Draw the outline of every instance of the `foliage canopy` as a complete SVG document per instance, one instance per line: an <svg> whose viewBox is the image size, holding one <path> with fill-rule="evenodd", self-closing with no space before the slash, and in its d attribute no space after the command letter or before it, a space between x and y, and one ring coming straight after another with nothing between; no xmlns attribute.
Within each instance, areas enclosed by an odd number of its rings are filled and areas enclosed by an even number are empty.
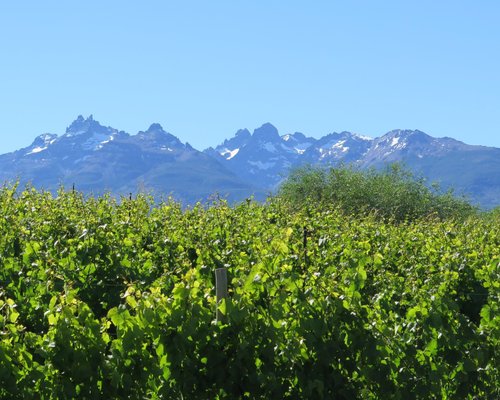
<svg viewBox="0 0 500 400"><path fill-rule="evenodd" d="M0 191L0 399L128 398L175 399L293 398L378 399L498 399L500 332L500 221L473 217L462 221L430 219L411 223L394 224L371 216L353 216L313 206L293 213L278 197L263 205L249 201L230 208L225 202L184 210L173 201L154 206L147 197L117 201L109 197L86 199L78 193L59 192L57 196L28 189L19 193L9 187ZM229 275L229 298L217 306L227 316L227 323L215 322L214 269L226 267Z"/></svg>
<svg viewBox="0 0 500 400"><path fill-rule="evenodd" d="M383 171L371 170L360 170L349 167L331 168L327 169L309 166L302 167L294 170L280 188L279 195L287 200L296 207L302 207L311 205L329 208L337 208L348 214L367 214L374 213L379 216L398 221L411 220L431 216L435 216L439 218L463 218L474 214L477 210L463 198L455 197L452 190L442 194L436 184L429 188L423 178L418 178L412 173L398 164L394 164Z"/></svg>

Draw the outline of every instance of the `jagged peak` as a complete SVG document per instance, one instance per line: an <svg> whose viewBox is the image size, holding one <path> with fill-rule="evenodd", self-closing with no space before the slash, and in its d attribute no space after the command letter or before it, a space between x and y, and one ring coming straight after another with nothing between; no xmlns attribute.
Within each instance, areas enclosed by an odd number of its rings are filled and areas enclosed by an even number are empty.
<svg viewBox="0 0 500 400"><path fill-rule="evenodd" d="M355 135L350 132L346 131L341 131L343 132L333 132L326 135L319 139L320 142L324 142L334 140L343 140L353 138L354 136Z"/></svg>
<svg viewBox="0 0 500 400"><path fill-rule="evenodd" d="M44 151L57 140L58 136L54 134L49 133L45 133L36 137L32 144L27 149L28 151L24 154L26 155L30 155L42 152Z"/></svg>
<svg viewBox="0 0 500 400"><path fill-rule="evenodd" d="M375 140L378 143L390 142L393 147L395 143L408 142L408 141L413 142L417 141L420 142L427 142L434 139L434 138L423 132L419 130L401 129L396 129L388 132L384 135Z"/></svg>
<svg viewBox="0 0 500 400"><path fill-rule="evenodd" d="M88 131L91 129L96 129L103 128L99 123L99 122L94 120L92 113L86 120L81 114L76 118L66 130L66 136L74 136Z"/></svg>
<svg viewBox="0 0 500 400"><path fill-rule="evenodd" d="M235 133L235 137L241 138L250 137L251 135L250 131L248 129L244 128L245 129L240 129Z"/></svg>
<svg viewBox="0 0 500 400"><path fill-rule="evenodd" d="M262 126L254 130L252 137L256 139L260 139L277 140L281 139L278 132L277 128L270 123L264 123Z"/></svg>
<svg viewBox="0 0 500 400"><path fill-rule="evenodd" d="M138 132L138 135L144 137L142 138L147 138L151 139L153 138L161 140L167 139L169 140L173 140L178 142L181 143L180 139L174 135L164 130L161 124L157 123L152 123L146 131L142 131Z"/></svg>
<svg viewBox="0 0 500 400"><path fill-rule="evenodd" d="M58 135L50 133L45 133L36 137L31 146L31 147L48 146L48 145L53 143L58 137Z"/></svg>
<svg viewBox="0 0 500 400"><path fill-rule="evenodd" d="M248 129L244 128L245 129L239 129L232 138L228 139L225 139L224 142L216 147L217 149L229 147L234 148L245 146L251 138L251 135Z"/></svg>
<svg viewBox="0 0 500 400"><path fill-rule="evenodd" d="M162 126L158 123L152 123L149 128L145 131L141 131L137 133L136 137L143 142L149 144L146 146L154 146L152 147L161 146L159 147L168 145L177 148L182 148L180 147L188 148L188 146L182 143L180 139L174 135L164 130Z"/></svg>
<svg viewBox="0 0 500 400"><path fill-rule="evenodd" d="M276 130L277 132L277 128L274 125L269 122L265 122L267 123L263 123L260 128L256 128L259 129L265 129Z"/></svg>
<svg viewBox="0 0 500 400"><path fill-rule="evenodd" d="M147 129L146 133L157 131L165 132L161 124L157 123L152 123L148 129Z"/></svg>

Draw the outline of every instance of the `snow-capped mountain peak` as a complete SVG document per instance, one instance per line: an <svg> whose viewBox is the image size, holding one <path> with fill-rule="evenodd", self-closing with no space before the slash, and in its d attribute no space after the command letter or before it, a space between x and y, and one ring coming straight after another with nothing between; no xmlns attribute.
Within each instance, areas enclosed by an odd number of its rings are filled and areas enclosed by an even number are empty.
<svg viewBox="0 0 500 400"><path fill-rule="evenodd" d="M54 134L47 133L41 135L36 138L35 139L33 143L27 150L28 150L25 154L27 155L40 153L40 152L44 151L52 144L57 140L58 136Z"/></svg>
<svg viewBox="0 0 500 400"><path fill-rule="evenodd" d="M57 135L48 133L46 133L39 136L34 140L33 145L34 146L47 146L53 143L58 137Z"/></svg>
<svg viewBox="0 0 500 400"><path fill-rule="evenodd" d="M395 149L402 149L406 147L409 143L415 144L419 143L424 144L428 144L433 142L434 138L418 130L394 130L389 132L381 137L375 140L377 146L387 146L391 147Z"/></svg>
<svg viewBox="0 0 500 400"><path fill-rule="evenodd" d="M73 149L80 149L84 151L94 151L102 149L104 145L114 140L119 133L119 131L110 127L102 126L99 122L94 120L92 114L86 119L79 115L66 130L65 134L58 138L58 142L64 143L67 148L69 146Z"/></svg>
<svg viewBox="0 0 500 400"><path fill-rule="evenodd" d="M100 192L129 193L141 186L157 189L161 193L177 193L193 202L217 192L225 191L237 193L240 199L250 195L256 186L262 193L275 189L294 167L306 164L334 166L351 163L362 168L378 168L393 162L402 162L430 181L440 181L442 188L454 187L457 191L471 194L474 201L486 207L497 207L500 196L500 149L468 145L449 137L435 138L417 130L393 130L380 137L372 139L366 136L348 132L332 133L316 139L297 132L281 136L272 124L264 124L251 134L247 129L242 129L214 149L209 147L203 154L164 130L160 124L154 123L146 130L133 135L101 125L90 116L86 118L79 116L61 136L46 134L38 136L30 146L0 156L0 178L5 182L21 176L22 183L31 182L38 187L54 190L62 183L68 186L74 184L85 192Z"/></svg>

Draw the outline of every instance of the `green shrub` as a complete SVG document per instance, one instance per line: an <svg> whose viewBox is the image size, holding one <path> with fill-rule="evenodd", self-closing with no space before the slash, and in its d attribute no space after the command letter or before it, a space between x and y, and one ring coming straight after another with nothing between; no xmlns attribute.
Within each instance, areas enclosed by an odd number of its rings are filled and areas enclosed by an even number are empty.
<svg viewBox="0 0 500 400"><path fill-rule="evenodd" d="M384 171L371 170L359 170L352 167L345 167L325 169L309 166L302 167L294 170L280 188L279 196L289 201L292 205L300 207L313 204L329 207L339 208L346 213L353 214L367 214L374 213L384 218L393 219L397 221L412 220L424 217L433 216L440 218L463 218L473 214L478 210L463 198L455 197L452 191L444 193L440 192L437 186L428 187L424 179L416 177L413 173L398 164L394 164Z"/></svg>
<svg viewBox="0 0 500 400"><path fill-rule="evenodd" d="M76 192L51 193L5 188L0 191L0 399L364 399L499 399L500 306L498 299L500 284L500 222L486 217L463 220L429 218L410 224L396 224L373 216L348 215L319 207L292 212L279 197L265 204L249 201L231 207L223 200L207 208L200 204L186 210L174 202L151 205L145 196L117 201L111 197L87 198ZM217 305L214 269L227 268L228 297ZM226 317L216 321L216 308Z"/></svg>

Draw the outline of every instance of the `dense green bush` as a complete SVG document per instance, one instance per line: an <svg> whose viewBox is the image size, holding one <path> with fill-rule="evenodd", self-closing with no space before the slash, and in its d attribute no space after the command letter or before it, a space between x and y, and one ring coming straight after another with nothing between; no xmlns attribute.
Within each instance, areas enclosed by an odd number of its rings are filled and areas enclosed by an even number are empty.
<svg viewBox="0 0 500 400"><path fill-rule="evenodd" d="M500 223L493 218L432 219L396 224L372 216L347 215L318 206L293 212L277 197L264 205L250 201L230 208L224 201L207 208L200 205L184 210L177 203L155 205L146 197L116 201L109 197L88 199L75 192L52 194L0 189L0 399L276 399L500 399L499 349L500 345ZM217 306L214 289L214 269L227 268L229 297ZM214 320L216 306L225 316L224 322Z"/></svg>
<svg viewBox="0 0 500 400"><path fill-rule="evenodd" d="M300 208L307 205L320 205L326 208L337 208L349 214L373 214L398 221L411 220L429 216L435 216L439 218L457 217L462 218L472 215L478 210L462 198L455 197L452 192L441 193L436 186L428 187L424 179L417 177L399 164L394 164L384 171L378 171L374 169L362 170L346 167L323 169L318 167L306 166L294 170L282 185L279 191L279 196L287 200L293 205Z"/></svg>
<svg viewBox="0 0 500 400"><path fill-rule="evenodd" d="M491 212L487 213L488 217L495 218L500 220L500 206L497 207L489 211Z"/></svg>

